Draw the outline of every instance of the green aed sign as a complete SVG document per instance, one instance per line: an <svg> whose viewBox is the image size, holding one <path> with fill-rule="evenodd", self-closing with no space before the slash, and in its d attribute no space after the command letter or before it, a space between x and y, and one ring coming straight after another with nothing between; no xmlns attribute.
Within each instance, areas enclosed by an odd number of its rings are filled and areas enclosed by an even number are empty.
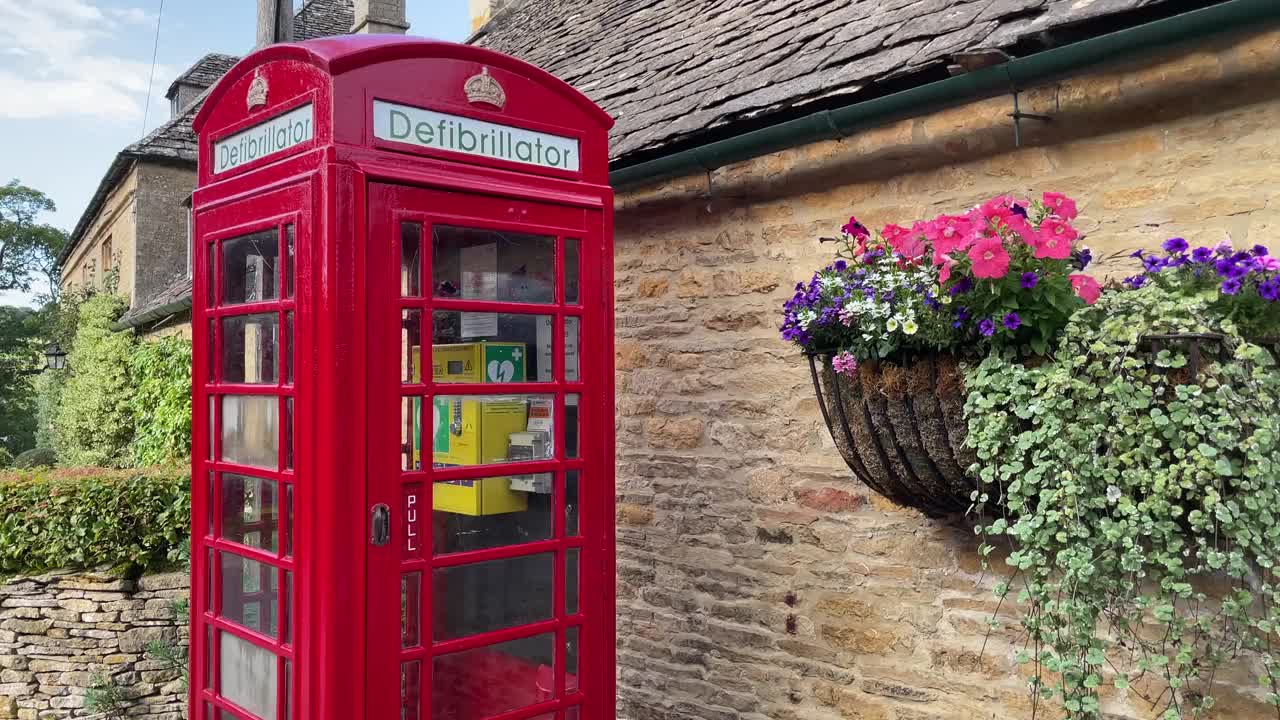
<svg viewBox="0 0 1280 720"><path fill-rule="evenodd" d="M314 120L313 105L307 104L213 143L213 174L221 173L253 161L279 153L311 140L314 136Z"/></svg>
<svg viewBox="0 0 1280 720"><path fill-rule="evenodd" d="M570 138L382 101L376 99L373 103L374 136L379 139L561 170L576 171L580 169L579 140Z"/></svg>

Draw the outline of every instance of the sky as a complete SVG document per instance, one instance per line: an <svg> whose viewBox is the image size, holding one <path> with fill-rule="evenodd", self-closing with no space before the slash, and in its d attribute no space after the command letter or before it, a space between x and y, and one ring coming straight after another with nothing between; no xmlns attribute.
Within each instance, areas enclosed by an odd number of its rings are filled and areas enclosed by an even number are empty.
<svg viewBox="0 0 1280 720"><path fill-rule="evenodd" d="M116 153L170 117L164 94L173 79L207 52L243 55L255 45L256 0L0 0L0 184L14 178L49 195L58 208L41 220L71 231ZM410 34L455 41L464 40L470 29L467 0L406 0ZM31 303L30 296L0 292L0 304Z"/></svg>

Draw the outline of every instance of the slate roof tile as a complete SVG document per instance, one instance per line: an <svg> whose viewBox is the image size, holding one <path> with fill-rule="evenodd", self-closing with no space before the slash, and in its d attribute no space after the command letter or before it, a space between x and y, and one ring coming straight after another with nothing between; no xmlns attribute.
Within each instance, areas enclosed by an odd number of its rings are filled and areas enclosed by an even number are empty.
<svg viewBox="0 0 1280 720"><path fill-rule="evenodd" d="M728 132L732 125L836 95L851 95L905 74L948 63L956 52L982 47L1007 49L1042 31L1062 27L1107 14L1125 12L1168 0L877 0L515 0L472 38L470 42L521 57L574 84L618 119L611 138L612 160L625 164L630 157L652 154L671 144L694 142L698 135Z"/></svg>
<svg viewBox="0 0 1280 720"><path fill-rule="evenodd" d="M178 85L183 84L191 85L202 88L210 87L239 61L240 57L219 53L209 53L200 59L172 82L166 93L166 98L171 98L177 90Z"/></svg>

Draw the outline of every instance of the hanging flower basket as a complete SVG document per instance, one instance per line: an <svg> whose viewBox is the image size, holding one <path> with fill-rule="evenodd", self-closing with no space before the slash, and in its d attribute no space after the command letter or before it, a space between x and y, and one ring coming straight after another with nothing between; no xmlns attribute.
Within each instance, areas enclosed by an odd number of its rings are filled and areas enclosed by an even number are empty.
<svg viewBox="0 0 1280 720"><path fill-rule="evenodd" d="M832 354L807 353L820 410L835 443L853 473L870 488L898 504L918 509L933 518L966 512L976 486L965 471L977 459L965 446L966 428L963 410L965 395L959 361L949 353L930 353L905 358L899 363L869 361L861 363L853 373L835 372Z"/></svg>

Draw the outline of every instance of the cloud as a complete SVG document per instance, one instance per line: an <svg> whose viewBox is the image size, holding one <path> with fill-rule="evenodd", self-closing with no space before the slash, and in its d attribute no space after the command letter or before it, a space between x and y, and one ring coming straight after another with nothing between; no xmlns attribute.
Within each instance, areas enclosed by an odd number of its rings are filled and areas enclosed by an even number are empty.
<svg viewBox="0 0 1280 720"><path fill-rule="evenodd" d="M81 115L119 122L141 121L149 77L155 80L151 93L162 95L175 71L158 65L152 76L149 49L133 48L137 57L128 57L108 49L126 32L154 26L156 16L137 7L101 9L87 0L0 0L0 47L6 48L0 59L0 114L0 118L36 119Z"/></svg>

